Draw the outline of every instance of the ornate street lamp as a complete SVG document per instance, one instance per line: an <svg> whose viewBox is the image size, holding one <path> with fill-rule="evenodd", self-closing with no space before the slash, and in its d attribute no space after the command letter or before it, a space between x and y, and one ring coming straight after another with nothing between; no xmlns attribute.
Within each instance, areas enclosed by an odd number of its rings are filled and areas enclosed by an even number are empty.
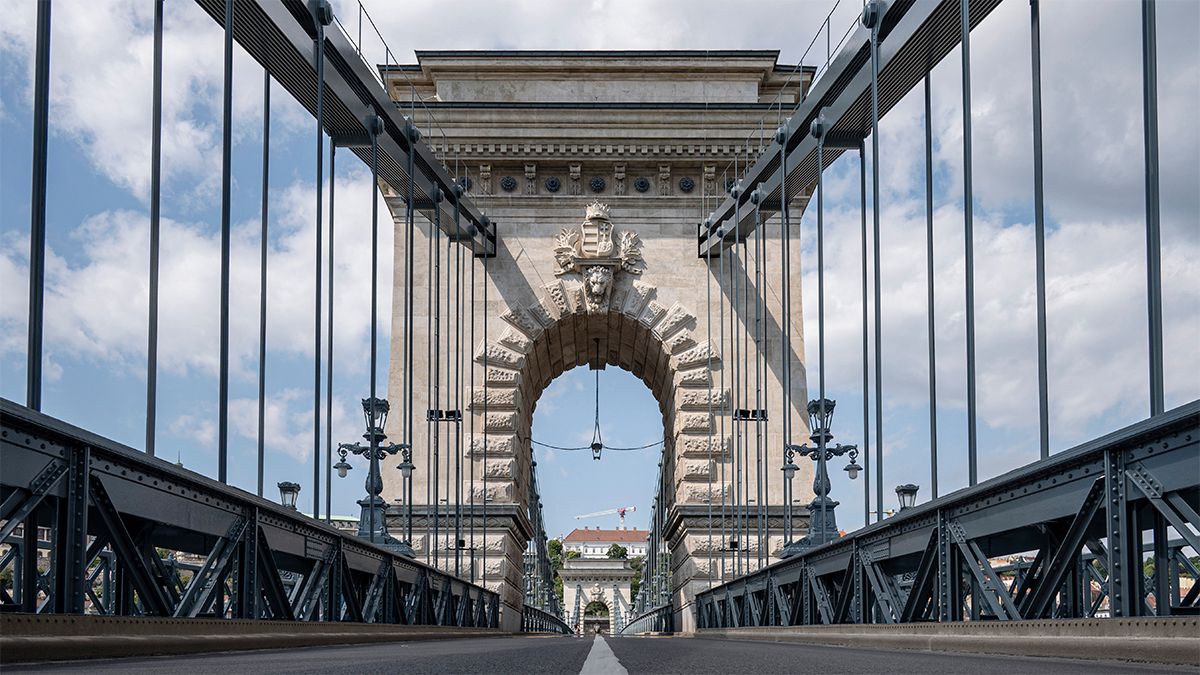
<svg viewBox="0 0 1200 675"><path fill-rule="evenodd" d="M916 502L916 497L919 490L919 485L909 483L896 486L895 490L901 511L913 507Z"/></svg>
<svg viewBox="0 0 1200 675"><path fill-rule="evenodd" d="M853 480L862 468L856 463L857 447L853 445L829 445L834 436L830 433L831 422L836 402L828 399L809 400L807 411L809 416L810 438L815 446L785 444L784 460L785 488L787 508L785 515L785 536L789 540L780 558L791 557L809 548L826 543L837 537L837 528L834 510L840 503L829 498L830 482L827 470L827 462L834 457L849 454L850 460L844 469ZM796 467L793 461L795 454L809 457L817 464L813 484L814 499L809 503L810 523L808 535L798 540L791 540L791 479L795 476Z"/></svg>
<svg viewBox="0 0 1200 675"><path fill-rule="evenodd" d="M383 485L380 469L380 462L389 456L401 453L402 461L399 467L406 484L411 480L413 465L411 461L411 449L405 444L384 444L386 436L383 430L389 410L388 400L379 398L362 399L364 419L368 431L362 437L368 441L368 445L341 443L338 450L341 460L332 467L343 479L352 467L346 460L349 453L368 457L369 469L365 484L367 496L357 502L361 508L357 536L383 546L408 557L416 557L409 542L395 539L388 532L385 515L386 504L381 496ZM406 532L411 521L411 504L406 504Z"/></svg>
<svg viewBox="0 0 1200 675"><path fill-rule="evenodd" d="M289 481L282 481L277 484L280 494L280 502L283 507L293 510L297 510L297 500L301 487L299 484Z"/></svg>

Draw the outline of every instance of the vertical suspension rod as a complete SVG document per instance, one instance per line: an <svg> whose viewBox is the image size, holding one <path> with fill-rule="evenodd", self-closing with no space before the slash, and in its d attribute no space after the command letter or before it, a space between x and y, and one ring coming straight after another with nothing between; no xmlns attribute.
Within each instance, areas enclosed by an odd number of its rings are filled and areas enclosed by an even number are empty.
<svg viewBox="0 0 1200 675"><path fill-rule="evenodd" d="M791 329L790 260L790 219L786 180L787 175L786 148L788 137L785 127L781 127L776 133L776 140L780 147L780 167L781 263L782 343L781 347L782 375L782 391L781 400L783 441L786 446L792 443L791 434L792 427L791 392ZM792 510L792 481L784 480L785 515L784 524L784 546L791 544L793 535Z"/></svg>
<svg viewBox="0 0 1200 675"><path fill-rule="evenodd" d="M1152 417L1165 411L1161 263L1158 116L1157 78L1156 15L1155 0L1144 0L1142 4L1143 119L1144 133L1146 231L1147 261L1147 291L1149 355L1150 413Z"/></svg>
<svg viewBox="0 0 1200 675"><path fill-rule="evenodd" d="M482 545L484 556L481 578L483 583L486 587L487 575L487 554L488 548L487 537L488 533L487 508L488 501L486 486L486 480L488 465L489 434L487 424L489 386L487 349L483 353L483 359L482 366L484 375L482 416L484 421L483 432L482 471L484 484L482 514ZM488 271L488 261L489 257L485 249L483 260L483 289L482 293L483 307L483 319L482 323L483 341L487 345L489 337L489 293L490 277ZM483 224L485 232L489 223L488 218L484 215ZM495 239L498 241L498 231Z"/></svg>
<svg viewBox="0 0 1200 675"><path fill-rule="evenodd" d="M733 460L732 454L727 455L727 446L731 452L732 447L726 434L725 420L730 418L731 395L726 401L725 376L725 364L730 363L725 348L725 297L728 293L729 286L725 279L726 261L728 257L722 249L720 257L718 275L721 294L718 319L720 352L723 366L719 372L719 390L722 396L723 406L720 424L721 437L720 441L721 463L720 471L721 491L721 529L722 535L721 552L721 580L723 584L726 579L729 537L726 506L728 497L726 474L726 466ZM718 231L720 236L724 241L723 225Z"/></svg>
<svg viewBox="0 0 1200 675"><path fill-rule="evenodd" d="M464 191L462 184L456 181L454 188L454 216L456 236L455 257L455 348L455 381L454 386L455 410L462 412L462 328L463 306L461 301L462 295L462 257L460 200ZM455 576L461 576L462 553L460 544L462 529L462 498L461 494L462 482L462 423L460 414L455 424L454 487L455 509Z"/></svg>
<svg viewBox="0 0 1200 675"><path fill-rule="evenodd" d="M37 10L33 129L31 185L31 207L30 256L27 361L27 387L26 406L34 410L41 410L42 388L42 365L44 314L44 274L45 270L48 130L51 22L51 0L39 0ZM26 586L33 582L26 580Z"/></svg>
<svg viewBox="0 0 1200 675"><path fill-rule="evenodd" d="M882 344L880 232L879 141L878 125L879 117L878 83L879 79L879 34L881 5L873 0L864 11L864 22L870 29L871 91L872 187L874 302L874 378L875 389L876 517L877 521L883 519L883 482L882 379Z"/></svg>
<svg viewBox="0 0 1200 675"><path fill-rule="evenodd" d="M321 414L321 322L322 248L324 133L323 117L324 111L324 29L332 19L332 11L326 0L322 0L314 6L317 31L315 49L315 57L317 62L316 87L317 94L316 111L316 202L314 276L315 285L314 296L314 412L313 435L314 460L313 469L314 484L313 505L313 518L320 518Z"/></svg>
<svg viewBox="0 0 1200 675"><path fill-rule="evenodd" d="M257 495L262 498L264 489L265 457L265 393L266 371L265 363L266 343L267 265L268 247L268 204L270 143L270 94L271 78L269 70L264 67L262 169L260 215L260 269L259 328L257 426Z"/></svg>
<svg viewBox="0 0 1200 675"><path fill-rule="evenodd" d="M414 164L415 146L420 137L419 132L410 119L406 129L406 138L408 142L407 161L406 223L405 234L405 265L406 287L404 295L404 377L402 382L404 394L404 441L412 453L414 436L414 379L412 371L414 362L414 283L415 279L414 264L415 260L414 243ZM411 476L406 482L406 541L411 544L413 540L413 482Z"/></svg>
<svg viewBox="0 0 1200 675"><path fill-rule="evenodd" d="M475 428L475 417L472 410L469 420L468 436L468 458L469 484L468 491L470 502L470 518L468 523L470 547L470 582L475 584L476 566L475 517L475 465L474 450ZM468 284L470 288L470 320L468 340L468 347L472 349L476 342L476 263L475 258L473 254L470 258L470 274ZM468 400L473 409L475 398L475 361L472 357L469 361L468 381L469 385L469 393ZM469 228L472 239L476 233L476 227L472 224Z"/></svg>
<svg viewBox="0 0 1200 675"><path fill-rule="evenodd" d="M937 413L936 374L936 331L935 308L934 249L934 218L932 170L931 84L928 71L924 78L924 97L926 197L927 315L928 367L931 495L935 500L938 496Z"/></svg>
<svg viewBox="0 0 1200 675"><path fill-rule="evenodd" d="M369 394L373 404L377 396L378 328L378 267L379 261L378 222L378 200L375 193L378 183L378 137L384 130L383 119L373 114L367 120L371 137L371 168L372 176L369 193L371 200L371 279L370 300L371 304L370 321L370 359ZM378 434L371 433L370 462L377 462L378 444ZM370 509L370 524L371 540L373 543L376 531L375 515L376 510L373 503Z"/></svg>
<svg viewBox="0 0 1200 675"><path fill-rule="evenodd" d="M443 199L443 192L436 186L432 196L434 215L431 242L431 254L432 260L430 289L433 295L433 310L431 314L432 328L431 333L433 354L430 361L433 371L431 380L432 394L429 400L432 408L440 408L441 396L440 376L441 338L441 289L439 284L441 271L440 239L441 229L441 203ZM430 423L432 427L430 434L433 463L433 492L432 496L433 508L433 533L431 549L433 553L433 564L440 569L441 565L436 553L440 530L440 423L435 420Z"/></svg>
<svg viewBox="0 0 1200 675"><path fill-rule="evenodd" d="M331 142L329 157L329 195L327 280L326 369L326 434L325 443L327 467L333 466L332 412L333 399L334 349L334 278L335 259L334 257L335 227L336 145ZM328 468L325 472L325 514L327 522L332 522L331 504L332 500L332 471ZM374 199L373 186L371 194Z"/></svg>
<svg viewBox="0 0 1200 675"><path fill-rule="evenodd" d="M157 392L157 370L159 275L161 180L161 127L162 93L163 29L163 0L155 0L153 34L151 158L150 193L150 208L148 304L147 365L145 435L145 451L148 455L155 456Z"/></svg>
<svg viewBox="0 0 1200 675"><path fill-rule="evenodd" d="M713 450L714 430L712 422L713 418L713 384L711 375L712 369L712 356L711 345L713 344L711 323L712 319L711 303L712 295L712 256L711 247L706 251L706 321L707 343L710 347L706 365L709 372L708 387L707 411L709 422L707 451L708 471L707 499L708 569L707 573L710 590L713 585L713 506L712 502L713 492ZM710 228L706 224L707 232Z"/></svg>
<svg viewBox="0 0 1200 675"><path fill-rule="evenodd" d="M973 205L972 162L970 38L970 0L961 0L962 97L963 101L963 151L964 161L963 178L964 200L965 308L966 337L968 464L969 485L974 486L978 481L977 448L976 369L974 286Z"/></svg>
<svg viewBox="0 0 1200 675"><path fill-rule="evenodd" d="M864 526L868 525L871 519L870 428L870 342L868 280L867 230L866 207L866 177L864 144L860 143L858 148L860 183L861 258L862 361L862 395L863 429L862 437L863 449L863 472Z"/></svg>
<svg viewBox="0 0 1200 675"><path fill-rule="evenodd" d="M737 542L734 558L734 576L741 576L743 555L742 524L744 492L741 486L743 464L741 455L742 425L736 418L736 412L742 405L742 392L739 379L740 365L740 349L741 339L736 325L739 314L738 291L738 282L734 263L737 256L738 235L737 228L740 223L740 184L735 184L731 194L735 200L734 239L730 247L731 310L730 315L730 336L733 341L733 358L730 362L733 367L731 374L733 393L733 408L735 412L733 427L734 484L733 493L734 513L733 540Z"/></svg>
<svg viewBox="0 0 1200 675"><path fill-rule="evenodd" d="M826 420L825 320L825 309L823 211L823 174L824 170L823 151L824 138L827 130L823 110L811 124L811 134L817 139L817 261L818 283L818 381L820 414L819 419ZM818 438L818 474L827 479L827 473L823 468L826 459L825 455L829 429L812 430L820 434ZM827 498L822 498L820 504L821 508L820 537L819 543L825 543L828 519Z"/></svg>
<svg viewBox="0 0 1200 675"><path fill-rule="evenodd" d="M231 198L232 94L233 66L233 42L234 0L226 0L225 11L223 99L222 183L221 198L220 289L219 388L218 437L218 480L223 483L227 482L228 456L229 339L230 326L229 321L230 250L231 224L230 218Z"/></svg>
<svg viewBox="0 0 1200 675"><path fill-rule="evenodd" d="M756 529L757 545L756 562L759 569L764 565L764 490L762 470L763 465L762 446L762 421L760 411L764 409L762 398L762 378L761 365L763 349L762 340L762 296L764 289L762 282L762 226L760 205L761 194L757 189L752 197L755 203L755 317L754 340L755 344L754 365L755 392L755 465L756 501Z"/></svg>
<svg viewBox="0 0 1200 675"><path fill-rule="evenodd" d="M1033 141L1036 284L1039 404L1039 435L1040 457L1044 459L1049 456L1049 423L1046 295L1043 150L1043 136L1041 90L1040 9L1040 0L1030 0L1031 34L1031 62Z"/></svg>

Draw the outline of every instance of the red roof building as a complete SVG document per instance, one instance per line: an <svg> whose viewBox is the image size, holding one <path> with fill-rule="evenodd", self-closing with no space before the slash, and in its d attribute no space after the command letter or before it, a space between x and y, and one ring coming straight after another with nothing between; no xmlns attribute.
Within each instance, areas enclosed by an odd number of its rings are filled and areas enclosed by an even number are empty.
<svg viewBox="0 0 1200 675"><path fill-rule="evenodd" d="M648 531L637 529L606 529L586 527L582 529L576 528L562 540L566 551L575 551L585 558L604 558L612 544L618 544L626 548L629 557L642 556L646 554Z"/></svg>

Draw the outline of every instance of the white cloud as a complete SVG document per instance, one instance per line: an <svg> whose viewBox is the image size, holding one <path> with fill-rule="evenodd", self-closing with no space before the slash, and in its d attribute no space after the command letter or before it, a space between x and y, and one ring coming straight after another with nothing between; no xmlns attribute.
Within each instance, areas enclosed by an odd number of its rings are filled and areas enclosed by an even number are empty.
<svg viewBox="0 0 1200 675"><path fill-rule="evenodd" d="M150 174L150 137L153 47L153 3L130 0L61 0L53 5L51 48L51 131L76 141L90 165L142 201L148 201ZM221 107L223 84L223 33L219 25L193 2L166 3L164 14L162 160L164 186L178 186L181 198L194 203L210 202L220 187ZM262 69L249 55L235 45L233 113L235 139L256 140L262 112ZM26 73L20 92L5 93L21 100L30 109L36 14L33 3L24 3L29 11L13 11L0 28L0 53L23 66ZM280 130L311 124L311 118L286 96L276 96L272 119Z"/></svg>
<svg viewBox="0 0 1200 675"><path fill-rule="evenodd" d="M148 294L148 218L143 212L104 211L86 219L71 235L82 255L70 261L49 252L46 282L46 348L57 355L110 363L114 368L140 373L144 367ZM218 370L220 235L201 225L166 220L162 221L159 364L166 371L184 374L194 371L213 375ZM268 261L268 347L271 353L312 357L314 296L314 224L311 188L296 182L274 195L270 227L272 235ZM354 168L339 179L336 221L335 282L335 358L340 374L365 372L369 330L369 265L358 264L370 257L370 197L380 199L365 172ZM231 368L235 377L250 378L257 365L259 298L259 223L238 223L231 238L231 280L230 327ZM26 302L24 292L5 292L0 299L0 351L24 353ZM383 318L378 325L380 342L385 345L391 324L386 319L391 296L391 219L381 202L379 301ZM27 288L28 264L25 248L13 246L0 253L0 279L9 290Z"/></svg>
<svg viewBox="0 0 1200 675"><path fill-rule="evenodd" d="M1142 151L1140 49L1136 3L1084 16L1065 5L1046 5L1043 21L1049 359L1052 443L1056 450L1147 415L1144 198ZM1004 2L972 36L976 315L979 420L994 431L986 441L995 448L1020 447L1028 459L1029 439L1036 441L1037 385L1027 4ZM927 403L923 91L918 87L881 122L884 377L886 450L911 457L924 455L925 437L920 418ZM1200 146L1193 123L1185 119L1200 88L1200 54L1178 48L1181 35L1195 35L1196 20L1181 22L1179 14L1197 15L1196 9L1169 3L1173 17L1159 17L1165 53L1159 61L1163 191L1163 276L1168 405L1183 403L1200 395L1200 264L1200 207L1194 186L1200 178ZM935 141L935 261L939 407L965 410L965 346L960 58L956 50L933 73L933 129ZM860 395L861 313L857 161L846 157L828 175L826 209L828 376L845 398ZM816 307L816 269L812 264L804 269L807 307ZM805 215L806 246L815 247L815 203ZM807 334L816 335L816 314L805 315ZM993 467L1012 467L1012 461L989 459ZM816 341L806 345L815 364Z"/></svg>

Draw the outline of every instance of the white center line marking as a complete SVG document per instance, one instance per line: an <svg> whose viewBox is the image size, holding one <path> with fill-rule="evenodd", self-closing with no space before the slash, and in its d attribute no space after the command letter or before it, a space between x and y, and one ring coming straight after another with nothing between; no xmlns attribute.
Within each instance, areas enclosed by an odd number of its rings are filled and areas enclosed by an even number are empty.
<svg viewBox="0 0 1200 675"><path fill-rule="evenodd" d="M611 649L601 635L597 634L587 658L581 670L579 675L628 675L628 671L623 667Z"/></svg>

